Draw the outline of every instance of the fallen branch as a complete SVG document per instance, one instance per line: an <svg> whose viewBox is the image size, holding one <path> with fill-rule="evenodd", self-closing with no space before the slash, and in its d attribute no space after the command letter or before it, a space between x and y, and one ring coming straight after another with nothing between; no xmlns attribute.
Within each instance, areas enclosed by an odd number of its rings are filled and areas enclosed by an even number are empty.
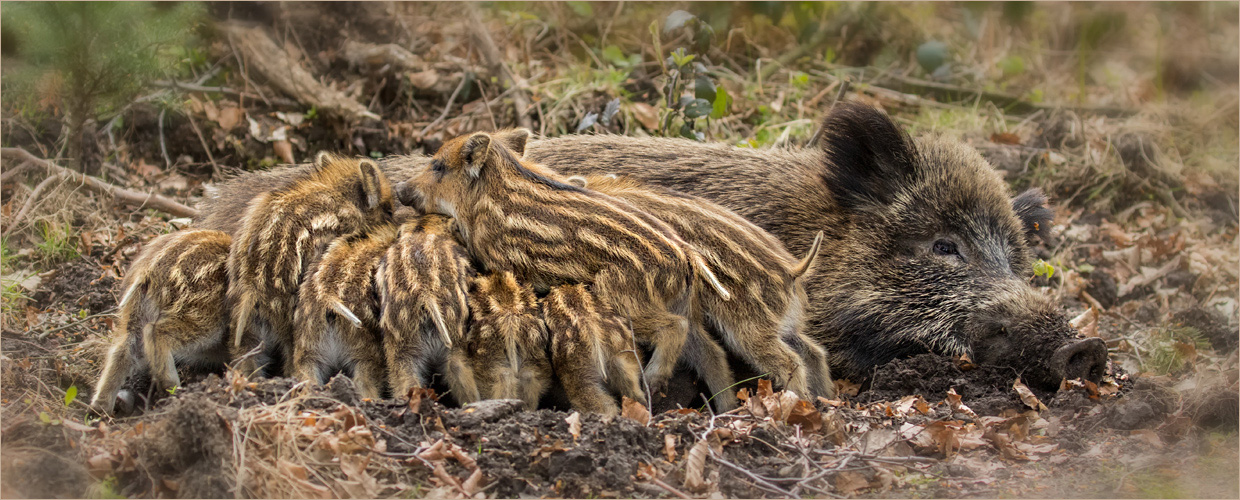
<svg viewBox="0 0 1240 500"><path fill-rule="evenodd" d="M419 137L424 137L433 127L437 125L445 119L458 96L470 80L469 75L467 74L462 76L462 80L455 90L449 98L441 114L433 121L421 130Z"/></svg>
<svg viewBox="0 0 1240 500"><path fill-rule="evenodd" d="M24 162L16 167L5 170L0 176L0 182L8 182L12 178L30 169L33 165L28 162Z"/></svg>
<svg viewBox="0 0 1240 500"><path fill-rule="evenodd" d="M245 27L235 24L228 23L221 25L221 29L236 39L238 47L255 67L274 87L302 103L342 117L348 120L366 119L381 120L380 116L364 108L361 104L339 91L328 88L322 84L311 74L290 57L262 29Z"/></svg>
<svg viewBox="0 0 1240 500"><path fill-rule="evenodd" d="M353 67L367 65L375 67L389 65L396 69L406 71L420 71L426 69L427 63L411 52L396 44L390 44L376 45L348 40L345 44L342 53L343 58Z"/></svg>
<svg viewBox="0 0 1240 500"><path fill-rule="evenodd" d="M91 190L112 196L114 200L141 208L152 208L179 217L194 217L198 216L198 211L169 198L153 193L144 193L123 188L110 184L96 177L79 173L60 166L51 161L36 157L24 149L15 147L11 148L0 148L0 157L12 161L29 162L46 170L54 177L66 178ZM15 217L14 222L20 219Z"/></svg>
<svg viewBox="0 0 1240 500"><path fill-rule="evenodd" d="M524 88L523 82L519 83L512 71L504 62L500 51L481 20L481 16L476 6L471 6L471 15L475 28L470 32L480 53L492 73L499 76L504 86L517 89L512 93L513 102L516 109L516 118L521 127L533 130L533 122L529 115L531 104L530 99Z"/></svg>
<svg viewBox="0 0 1240 500"><path fill-rule="evenodd" d="M1129 108L1109 106L1071 106L1029 102L1019 96L1002 92L968 88L950 84L930 81L899 75L892 74L876 82L886 87L895 87L901 90L932 95L937 98L957 101L975 98L992 102L999 108L1012 113L1022 114L1035 112L1044 109L1067 109L1112 117L1122 117L1135 115L1137 111Z"/></svg>
<svg viewBox="0 0 1240 500"><path fill-rule="evenodd" d="M261 97L255 94L250 94L228 87L217 87L205 86L197 84L174 81L169 81L157 80L152 82L153 86L178 89L186 91L196 92L229 94L252 99L257 99ZM268 99L270 103L276 105L294 107L301 106L298 102L292 100L276 97Z"/></svg>
<svg viewBox="0 0 1240 500"><path fill-rule="evenodd" d="M53 183L63 178L62 174L53 174L42 181L36 186L18 212L9 222L10 229L18 226L35 204L37 200L48 187Z"/></svg>

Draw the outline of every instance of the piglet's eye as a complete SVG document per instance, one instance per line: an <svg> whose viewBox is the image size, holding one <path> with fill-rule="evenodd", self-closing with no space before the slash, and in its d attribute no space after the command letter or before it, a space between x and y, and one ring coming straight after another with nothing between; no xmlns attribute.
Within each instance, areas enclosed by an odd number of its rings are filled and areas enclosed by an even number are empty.
<svg viewBox="0 0 1240 500"><path fill-rule="evenodd" d="M936 240L933 245L934 254L946 256L953 256L951 255L959 256L957 246L954 242L947 240Z"/></svg>

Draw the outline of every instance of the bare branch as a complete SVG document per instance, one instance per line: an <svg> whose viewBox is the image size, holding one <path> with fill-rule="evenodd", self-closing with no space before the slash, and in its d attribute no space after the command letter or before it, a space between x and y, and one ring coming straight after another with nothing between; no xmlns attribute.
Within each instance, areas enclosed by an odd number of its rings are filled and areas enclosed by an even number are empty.
<svg viewBox="0 0 1240 500"><path fill-rule="evenodd" d="M179 217L197 217L198 211L169 198L153 193L144 193L119 187L106 182L96 177L75 172L60 166L51 161L36 157L24 149L15 148L0 148L0 157L10 160L24 162L29 162L46 170L53 176L63 177L94 191L112 196L116 201L135 206L152 208Z"/></svg>

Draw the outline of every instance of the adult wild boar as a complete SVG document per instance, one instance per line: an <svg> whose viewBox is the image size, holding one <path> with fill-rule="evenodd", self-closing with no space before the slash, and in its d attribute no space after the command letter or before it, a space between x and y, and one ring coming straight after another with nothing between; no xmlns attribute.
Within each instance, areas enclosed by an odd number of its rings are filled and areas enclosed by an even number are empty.
<svg viewBox="0 0 1240 500"><path fill-rule="evenodd" d="M1053 390L1062 378L1100 379L1106 367L1106 346L1098 339L1078 339L1058 304L1028 285L1031 272L1029 239L1047 230L1052 215L1040 190L1029 190L1013 198L1002 179L975 150L956 140L938 135L911 139L882 112L864 105L842 102L822 121L821 147L798 149L753 149L675 139L610 136L570 136L530 142L526 152L529 159L569 175L618 173L701 197L733 210L779 238L795 256L805 253L819 230L826 232L815 273L804 282L809 297L806 332L827 346L833 377L860 380L875 367L895 358L929 352L951 355L968 354L977 363L1012 366L1026 382ZM297 172L248 175L219 186L218 197L203 204L205 227L224 230L263 184L278 183ZM381 161L381 167L395 182L406 179L429 163L426 157L406 156Z"/></svg>

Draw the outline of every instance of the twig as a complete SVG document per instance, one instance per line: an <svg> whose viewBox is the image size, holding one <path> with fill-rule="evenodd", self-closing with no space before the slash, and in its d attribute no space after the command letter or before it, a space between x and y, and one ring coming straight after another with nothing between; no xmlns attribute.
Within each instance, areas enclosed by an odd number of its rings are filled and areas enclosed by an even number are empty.
<svg viewBox="0 0 1240 500"><path fill-rule="evenodd" d="M33 207L35 203L44 190L54 182L62 178L62 174L55 174L48 177L39 183L31 193L17 214L9 222L9 231L17 227L27 214Z"/></svg>
<svg viewBox="0 0 1240 500"><path fill-rule="evenodd" d="M721 457L720 454L714 452L714 450L710 450L713 458L722 465L741 473L747 476L764 489L777 493L786 497L799 498L801 497L793 493L771 483L765 479Z"/></svg>
<svg viewBox="0 0 1240 500"><path fill-rule="evenodd" d="M468 72L462 76L461 82L450 96L441 114L433 121L429 124L420 132L419 136L423 137L435 126L442 122L448 114L457 97L466 85L470 79Z"/></svg>
<svg viewBox="0 0 1240 500"><path fill-rule="evenodd" d="M204 149L204 151L213 167L213 178L217 178L220 174L220 169L211 152L208 144L205 140L205 138L193 117L191 113L186 113L186 115L192 128L200 141L200 143Z"/></svg>
<svg viewBox="0 0 1240 500"><path fill-rule="evenodd" d="M171 169L172 164L167 152L166 142L164 128L164 124L166 112L166 108L162 108L158 117L158 127L160 142L160 148L161 154L165 162L165 167Z"/></svg>
<svg viewBox="0 0 1240 500"><path fill-rule="evenodd" d="M631 351L634 356L638 366L640 377L646 396L647 409L653 413L652 395L648 381L644 371L645 367L642 365L641 354L637 347L632 325L631 316L627 318L628 325L628 329L631 345Z"/></svg>
<svg viewBox="0 0 1240 500"><path fill-rule="evenodd" d="M94 191L110 195L117 201L141 207L150 207L178 217L197 217L198 211L173 200L158 194L147 194L115 186L92 176L72 171L58 165L51 161L38 158L22 148L13 147L11 148L0 148L0 157L7 159L33 163L56 175L64 176Z"/></svg>
<svg viewBox="0 0 1240 500"><path fill-rule="evenodd" d="M651 478L650 482L662 488L672 494L680 498L688 500L693 498L670 485L664 482L657 478Z"/></svg>
<svg viewBox="0 0 1240 500"><path fill-rule="evenodd" d="M118 310L116 306L103 312L87 316L77 321L66 324L43 332L38 335L40 339L45 338L52 333L70 328L81 324L93 319L111 315ZM33 333L33 329L23 333L26 335Z"/></svg>
<svg viewBox="0 0 1240 500"><path fill-rule="evenodd" d="M514 105L516 109L517 120L521 127L533 130L533 122L529 115L531 104L528 96L510 68L505 64L498 48L482 21L480 13L476 6L471 6L470 14L475 27L471 32L481 55L493 74L498 75L506 87L514 87L518 89L512 95Z"/></svg>
<svg viewBox="0 0 1240 500"><path fill-rule="evenodd" d="M24 172L33 166L30 162L24 162L16 167L7 170L0 174L0 182L7 182L13 177Z"/></svg>
<svg viewBox="0 0 1240 500"><path fill-rule="evenodd" d="M220 93L233 95L250 98L261 98L261 95L251 94L228 87L216 86L203 86L198 84L157 80L152 82L153 86L172 88L186 91L210 93ZM269 99L264 99L267 103L283 106L295 107L300 106L298 102L288 99L277 97L272 97Z"/></svg>

